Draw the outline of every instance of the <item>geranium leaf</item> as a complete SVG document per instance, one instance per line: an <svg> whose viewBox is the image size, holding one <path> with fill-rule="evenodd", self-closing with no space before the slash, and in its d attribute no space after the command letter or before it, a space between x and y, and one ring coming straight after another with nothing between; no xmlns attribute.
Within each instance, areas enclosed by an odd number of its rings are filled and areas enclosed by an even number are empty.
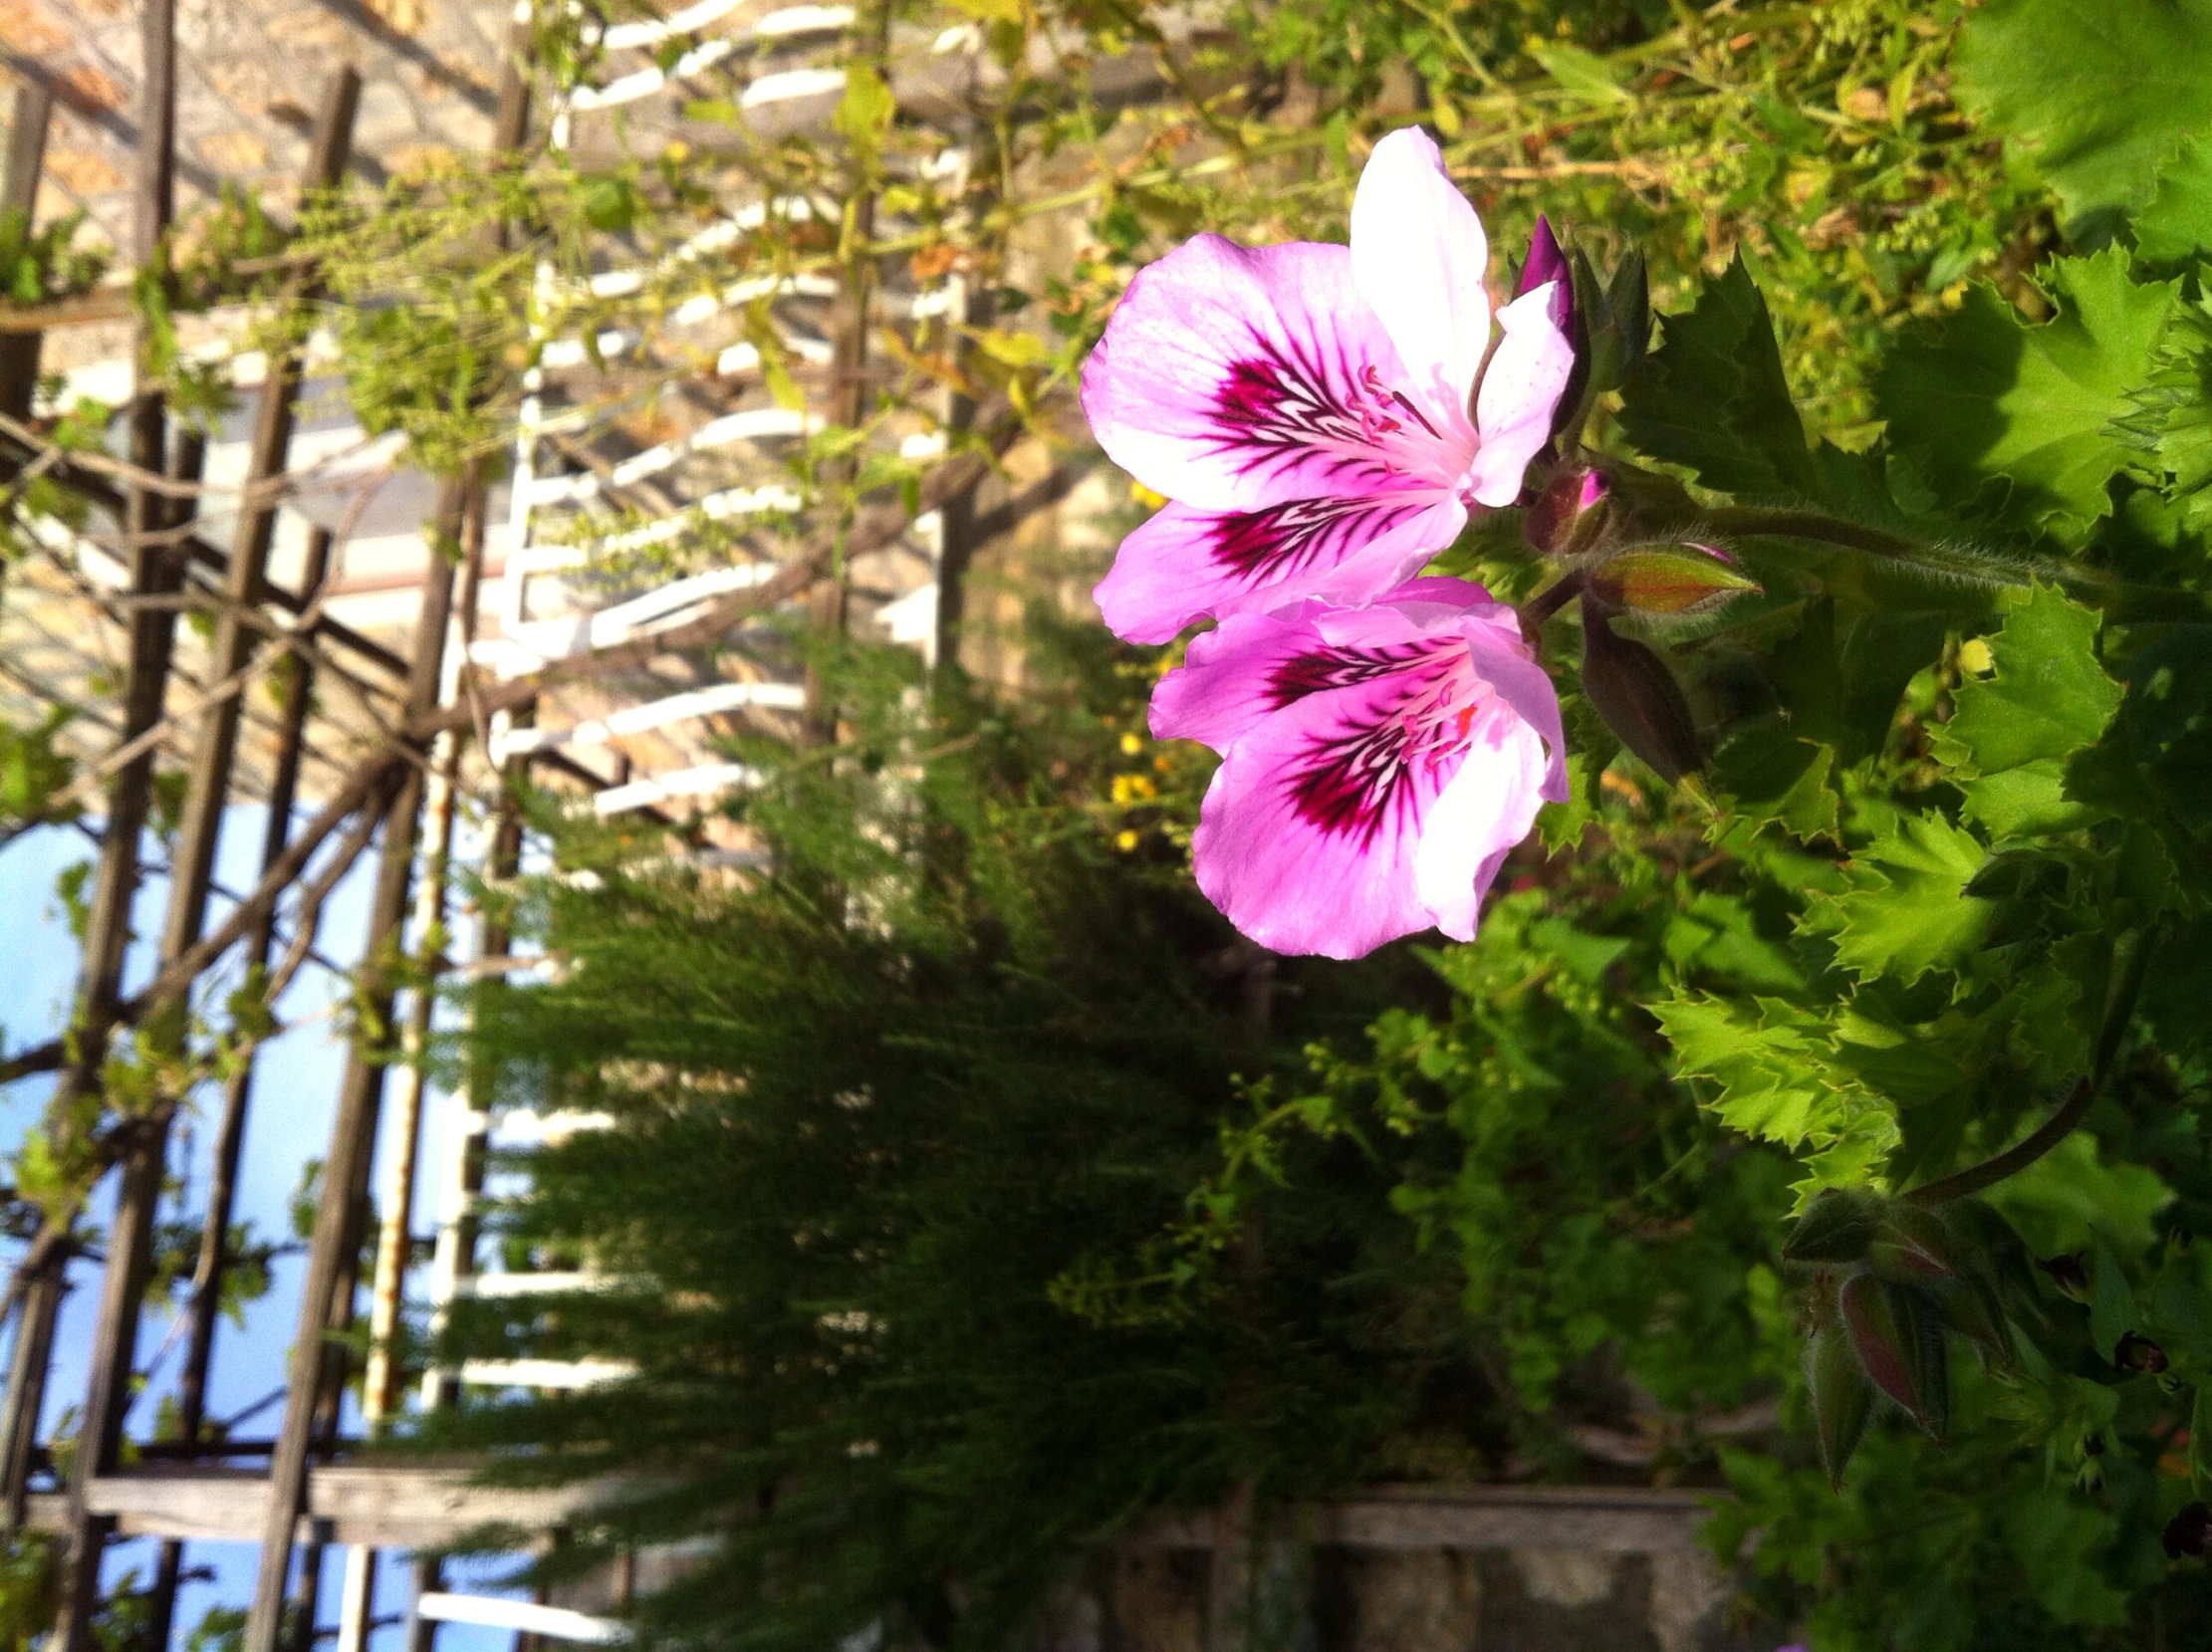
<svg viewBox="0 0 2212 1652"><path fill-rule="evenodd" d="M2157 167L2184 134L2212 127L2212 0L2102 0L2089 8L2064 0L1997 0L1968 14L1951 62L1960 106L2022 150L2059 194L2069 219L2131 210L2149 200Z"/></svg>
<svg viewBox="0 0 2212 1652"><path fill-rule="evenodd" d="M1908 985L1933 969L1955 967L1982 944L1994 910L1993 903L1966 895L1966 885L1987 861L1987 849L1969 832L1933 813L1904 817L1895 830L1856 853L1851 864L1852 889L1821 898L1808 917L1809 928L1835 933L1838 963L1863 979L1890 978Z"/></svg>
<svg viewBox="0 0 2212 1652"><path fill-rule="evenodd" d="M1938 336L1900 346L1881 374L1877 398L1894 446L1916 460L1939 495L1954 508L1986 509L1985 490L1997 481L2004 517L2030 527L2084 528L2109 511L2106 486L2130 452L2110 424L2137 409L2129 393L2144 384L2174 306L2178 283L2131 283L2126 252L2115 249L2089 258L2062 260L2048 267L2043 278L2061 313L2040 327L2026 324L1993 286L1975 286Z"/></svg>
<svg viewBox="0 0 2212 1652"><path fill-rule="evenodd" d="M1767 306L1740 255L1722 276L1706 285L1691 311L1665 317L1663 346L1638 364L1623 383L1622 427L1641 451L1653 458L1690 467L1705 486L1742 497L1800 502L1818 491L1814 467L1786 378Z"/></svg>
<svg viewBox="0 0 2212 1652"><path fill-rule="evenodd" d="M2195 134L2184 141L2159 170L2153 195L2134 220L2138 255L2156 263L2183 263L2212 250L2212 138Z"/></svg>
<svg viewBox="0 0 2212 1652"><path fill-rule="evenodd" d="M1985 643L1995 665L1990 677L1964 681L1954 694L1955 713L1935 737L1935 750L1944 761L1983 776L2065 758L2098 740L2122 701L2124 689L2105 674L2094 651L2100 617L2052 588L2038 586Z"/></svg>

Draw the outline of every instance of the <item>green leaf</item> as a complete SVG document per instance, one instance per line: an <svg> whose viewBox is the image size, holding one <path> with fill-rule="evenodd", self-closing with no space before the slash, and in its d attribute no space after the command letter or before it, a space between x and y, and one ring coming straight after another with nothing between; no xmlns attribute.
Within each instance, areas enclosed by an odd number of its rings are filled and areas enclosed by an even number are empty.
<svg viewBox="0 0 2212 1652"><path fill-rule="evenodd" d="M2091 1246L2089 1277L2090 1336L2098 1357L2109 1363L2121 1338L2137 1325L2137 1309L2125 1271L2110 1243L2099 1233Z"/></svg>
<svg viewBox="0 0 2212 1652"><path fill-rule="evenodd" d="M2150 199L2158 166L2183 135L2212 127L2212 0L2100 0L2086 6L2071 0L1996 0L1968 14L1951 60L1959 105L2029 157L2056 190L2070 219L2132 210Z"/></svg>
<svg viewBox="0 0 2212 1652"><path fill-rule="evenodd" d="M1797 737L1784 721L1770 720L1737 733L1715 756L1713 782L1733 801L1735 811L1756 826L1776 825L1800 839L1839 836L1840 799L1829 783L1836 754L1832 746Z"/></svg>
<svg viewBox="0 0 2212 1652"><path fill-rule="evenodd" d="M2159 170L2154 195L2134 219L2138 256L2156 263L2185 263L2212 251L2212 137L2191 135Z"/></svg>
<svg viewBox="0 0 2212 1652"><path fill-rule="evenodd" d="M2053 588L2038 585L1986 643L1995 667L1990 677L1961 684L1954 697L1956 711L1937 736L1937 749L1947 762L1991 773L2042 760L2062 759L2099 739L2123 699L2124 689L2105 674L2094 650L2101 616Z"/></svg>
<svg viewBox="0 0 2212 1652"><path fill-rule="evenodd" d="M1526 46L1530 56L1538 62L1562 89L1593 102L1605 103L1623 103L1632 101L1632 96L1620 83L1611 65L1598 55L1564 42L1533 40Z"/></svg>
<svg viewBox="0 0 2212 1652"><path fill-rule="evenodd" d="M2105 1511L2074 1499L2062 1488L2048 1488L2012 1499L2003 1517L2003 1529L2035 1600L2063 1623L2090 1626L2112 1626L2127 1622L2127 1600L2098 1570L2091 1557L2110 1547L2115 1518Z"/></svg>
<svg viewBox="0 0 2212 1652"><path fill-rule="evenodd" d="M833 124L847 139L864 165L871 165L895 114L895 100L887 82L870 64L857 63L848 66L845 94L833 118Z"/></svg>
<svg viewBox="0 0 2212 1652"><path fill-rule="evenodd" d="M1720 1096L1709 1104L1725 1124L1795 1150L1814 1149L1806 1165L1813 1175L1799 1190L1808 1197L1821 1186L1860 1187L1871 1181L1900 1138L1895 1111L1887 1099L1862 1086L1833 1056L1832 1029L1818 1015L1773 998L1753 998L1747 1003L1698 995L1656 1004L1652 1011L1673 1047L1681 1074L1710 1078L1720 1085Z"/></svg>
<svg viewBox="0 0 2212 1652"><path fill-rule="evenodd" d="M1969 832L1933 813L1904 817L1896 829L1859 851L1849 867L1853 888L1838 895L1820 897L1807 918L1809 928L1835 933L1838 963L1863 979L1891 978L1907 986L1931 970L1957 967L1983 943L1994 908L1993 902L1967 896L1965 887L1988 858L1986 848Z"/></svg>
<svg viewBox="0 0 2212 1652"><path fill-rule="evenodd" d="M1784 372L1767 305L1739 254L1722 276L1706 285L1691 311L1664 318L1664 344L1630 372L1622 388L1621 428L1643 453L1655 459L1688 466L1707 487L1746 498L1798 502L1818 492L1814 466Z"/></svg>
<svg viewBox="0 0 2212 1652"><path fill-rule="evenodd" d="M1919 463L1939 496L1951 507L1985 511L1995 498L2004 517L2029 527L2084 528L2109 512L2106 486L2131 451L2111 425L2136 409L2130 393L2144 383L2175 305L2178 283L2132 284L2124 250L2048 265L2043 279L2061 314L2041 326L2028 326L1992 286L1976 285L1938 336L1900 345L1879 376L1878 399L1893 446Z"/></svg>

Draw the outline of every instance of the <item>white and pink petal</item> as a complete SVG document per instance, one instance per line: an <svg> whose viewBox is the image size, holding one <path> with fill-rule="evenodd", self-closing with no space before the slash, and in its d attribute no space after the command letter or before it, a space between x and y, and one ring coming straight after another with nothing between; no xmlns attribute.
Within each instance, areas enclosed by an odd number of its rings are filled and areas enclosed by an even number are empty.
<svg viewBox="0 0 2212 1652"><path fill-rule="evenodd" d="M1550 440L1555 412L1574 367L1574 346L1552 315L1553 288L1547 283L1502 308L1498 316L1503 335L1483 373L1476 397L1476 420L1481 440L1468 479L1475 501L1494 508L1511 505L1521 494L1528 465Z"/></svg>
<svg viewBox="0 0 2212 1652"><path fill-rule="evenodd" d="M1414 748L1404 720L1406 673L1393 673L1346 687L1305 695L1257 723L1232 744L1206 795L1192 848L1199 887L1243 934L1277 952L1354 958L1434 922L1418 891L1414 860L1426 815L1458 767L1457 753L1423 754Z"/></svg>
<svg viewBox="0 0 2212 1652"><path fill-rule="evenodd" d="M1195 238L1136 276L1084 369L1082 400L1092 430L1113 461L1152 491L1204 511L1252 511L1292 501L1454 483L1462 444L1447 444L1388 393L1406 376L1388 335L1356 291L1346 247L1302 242L1249 250L1210 233Z"/></svg>
<svg viewBox="0 0 2212 1652"><path fill-rule="evenodd" d="M1471 396L1490 343L1491 305L1484 283L1488 253L1480 218L1452 181L1435 142L1416 126L1387 133L1375 146L1358 181L1351 217L1351 253L1354 282L1392 341L1408 374L1403 386L1434 418L1466 433Z"/></svg>

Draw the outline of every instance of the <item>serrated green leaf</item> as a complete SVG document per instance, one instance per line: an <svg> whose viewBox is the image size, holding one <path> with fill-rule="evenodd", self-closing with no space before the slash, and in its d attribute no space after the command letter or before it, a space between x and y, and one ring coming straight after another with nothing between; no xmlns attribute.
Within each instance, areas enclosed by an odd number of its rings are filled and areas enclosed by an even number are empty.
<svg viewBox="0 0 2212 1652"><path fill-rule="evenodd" d="M2147 205L2134 218L2138 254L2148 261L2181 264L2212 250L2212 136L2188 136L2159 169L2155 189Z"/></svg>
<svg viewBox="0 0 2212 1652"><path fill-rule="evenodd" d="M2212 0L2101 0L2088 7L2068 0L1996 0L1968 14L1951 61L1960 106L2028 157L2059 193L2069 219L2132 209L2149 200L2158 165L2184 134L2212 128Z"/></svg>
<svg viewBox="0 0 2212 1652"><path fill-rule="evenodd" d="M1991 775L1959 781L1964 798L1963 813L1997 839L2057 834L2082 829L2107 817L2105 810L2068 796L2066 766L2058 760L2039 760Z"/></svg>
<svg viewBox="0 0 2212 1652"><path fill-rule="evenodd" d="M1664 318L1664 343L1629 373L1622 388L1621 426L1633 443L1649 457L1689 467L1706 486L1745 498L1799 502L1817 493L1817 476L1783 369L1767 305L1739 254L1725 273L1705 286L1692 310Z"/></svg>
<svg viewBox="0 0 2212 1652"><path fill-rule="evenodd" d="M1809 927L1835 934L1838 963L1863 979L1888 978L1909 985L1931 970L1957 966L1981 945L1994 910L1993 903L1968 896L1964 888L1987 859L1987 849L1969 832L1933 813L1904 817L1896 829L1855 854L1850 868L1853 888L1840 895L1824 896L1809 915Z"/></svg>
<svg viewBox="0 0 2212 1652"><path fill-rule="evenodd" d="M1961 772L1967 814L1999 837L2077 830L2099 818L2102 812L2066 796L2064 760L2098 741L2122 702L2125 690L2105 674L2094 652L2100 617L2050 588L2038 587L1986 643L1995 665L1992 677L1963 682L1954 695L1955 712L1933 739L1937 756Z"/></svg>
<svg viewBox="0 0 2212 1652"><path fill-rule="evenodd" d="M2007 1508L2002 1525L2026 1583L2038 1602L2062 1623L2089 1626L2112 1626L2127 1622L2127 1597L2111 1585L2093 1563L2111 1545L2115 1522L2109 1512L2072 1497L2062 1488L2054 1487L2012 1499Z"/></svg>
<svg viewBox="0 0 2212 1652"><path fill-rule="evenodd" d="M1721 1089L1711 1108L1729 1126L1811 1155L1806 1160L1812 1178L1798 1188L1807 1199L1821 1186L1860 1187L1873 1180L1900 1137L1892 1103L1859 1083L1846 1067L1834 1061L1832 1028L1814 1013L1772 998L1752 998L1748 1004L1693 994L1652 1007L1674 1051L1680 1072L1713 1079Z"/></svg>
<svg viewBox="0 0 2212 1652"><path fill-rule="evenodd" d="M1754 826L1775 825L1802 840L1817 837L1837 838L1840 830L1840 799L1829 783L1836 754L1831 746L1797 737L1786 723L1774 719L1739 732L1716 756L1713 773L1714 784L1731 798L1737 812Z"/></svg>
<svg viewBox="0 0 2212 1652"><path fill-rule="evenodd" d="M2130 454L2113 423L2137 410L2131 393L2144 383L2174 309L2178 283L2132 283L2125 251L2114 249L2090 257L2057 261L2043 271L2044 284L2061 312L2042 326L2028 326L1993 286L1977 285L1937 336L1900 345L1880 374L1877 398L1892 444L1917 462L1938 494L1952 508L1988 512L2001 496L1998 514L2027 526L2079 530L2108 513L2106 486Z"/></svg>

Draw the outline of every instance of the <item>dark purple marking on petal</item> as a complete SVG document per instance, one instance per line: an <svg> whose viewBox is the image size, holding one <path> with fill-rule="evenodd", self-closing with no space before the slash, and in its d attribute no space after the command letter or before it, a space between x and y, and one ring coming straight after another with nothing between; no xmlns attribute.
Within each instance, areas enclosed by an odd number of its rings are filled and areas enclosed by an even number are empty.
<svg viewBox="0 0 2212 1652"><path fill-rule="evenodd" d="M1250 582L1282 580L1313 565L1335 565L1434 502L1425 496L1400 505L1384 505L1372 495L1298 500L1254 512L1224 514L1213 529L1213 562Z"/></svg>
<svg viewBox="0 0 2212 1652"><path fill-rule="evenodd" d="M1465 644L1454 638L1438 642L1403 644L1371 649L1321 649L1287 658L1271 672L1267 690L1276 710L1308 695L1364 682L1416 667L1430 655L1464 650Z"/></svg>
<svg viewBox="0 0 2212 1652"><path fill-rule="evenodd" d="M1375 399L1396 410L1386 391L1371 400L1364 380L1373 375L1371 363L1352 363L1341 344L1272 339L1254 328L1251 354L1233 362L1215 395L1213 417L1220 429L1218 451L1243 457L1245 472L1279 473L1324 454L1331 460L1327 474L1352 488L1371 488L1406 473L1381 450L1381 441L1405 429L1401 421L1374 405Z"/></svg>
<svg viewBox="0 0 2212 1652"><path fill-rule="evenodd" d="M1323 833L1352 838L1365 850L1392 822L1411 828L1423 789L1417 784L1464 747L1474 708L1439 702L1438 679L1454 669L1450 651L1423 650L1430 658L1382 663L1379 650L1367 657L1343 656L1354 682L1391 672L1404 676L1403 692L1370 709L1369 718L1341 725L1334 734L1313 738L1286 782L1298 814Z"/></svg>

